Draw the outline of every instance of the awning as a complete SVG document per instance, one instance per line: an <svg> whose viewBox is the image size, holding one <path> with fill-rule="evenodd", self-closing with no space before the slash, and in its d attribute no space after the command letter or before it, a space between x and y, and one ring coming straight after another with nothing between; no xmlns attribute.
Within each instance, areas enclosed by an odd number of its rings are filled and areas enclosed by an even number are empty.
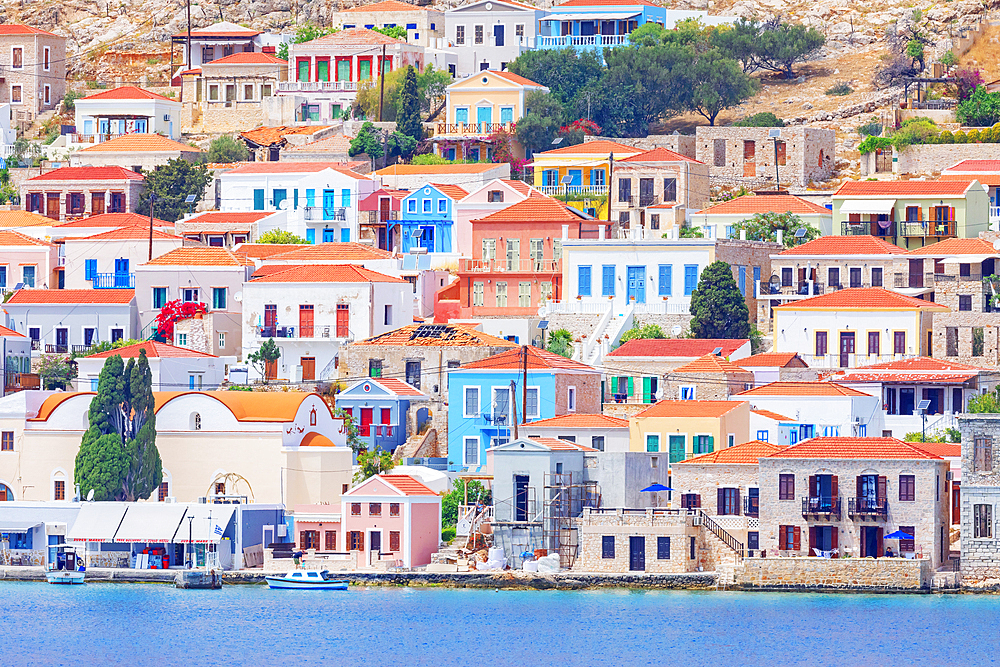
<svg viewBox="0 0 1000 667"><path fill-rule="evenodd" d="M853 199L844 201L840 209L840 214L889 214L893 210L896 200L892 199L865 200L857 199Z"/></svg>
<svg viewBox="0 0 1000 667"><path fill-rule="evenodd" d="M942 263L950 265L959 264L972 264L981 263L986 260L991 258L1000 257L1000 253L996 254L990 255L963 255L948 257L942 260Z"/></svg>
<svg viewBox="0 0 1000 667"><path fill-rule="evenodd" d="M0 533L25 533L44 523L34 519L13 519L8 519L0 520Z"/></svg>
<svg viewBox="0 0 1000 667"><path fill-rule="evenodd" d="M197 504L188 506L174 541L180 543L194 542L199 543L219 543L236 510L232 505L212 504Z"/></svg>
<svg viewBox="0 0 1000 667"><path fill-rule="evenodd" d="M640 13L632 11L624 11L620 12L596 12L588 13L562 14L551 14L547 17L540 19L542 21L583 21L606 20L625 20L637 17Z"/></svg>
<svg viewBox="0 0 1000 667"><path fill-rule="evenodd" d="M128 505L124 503L112 502L86 502L81 505L80 512L72 528L68 531L67 540L78 542L112 542L126 512Z"/></svg>
<svg viewBox="0 0 1000 667"><path fill-rule="evenodd" d="M126 513L114 537L115 542L164 543L169 543L175 541L175 536L178 532L185 512L185 506L171 503L142 503L129 505Z"/></svg>

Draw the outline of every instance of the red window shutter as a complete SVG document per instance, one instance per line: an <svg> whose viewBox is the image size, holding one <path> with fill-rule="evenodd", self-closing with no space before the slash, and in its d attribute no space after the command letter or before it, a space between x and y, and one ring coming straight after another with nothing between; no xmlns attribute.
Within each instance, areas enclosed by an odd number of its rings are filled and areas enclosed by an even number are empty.
<svg viewBox="0 0 1000 667"><path fill-rule="evenodd" d="M877 497L879 502L881 503L885 501L887 497L887 478L884 476L879 476L877 484Z"/></svg>
<svg viewBox="0 0 1000 667"><path fill-rule="evenodd" d="M717 489L717 514L721 515L725 514L725 490L721 487Z"/></svg>
<svg viewBox="0 0 1000 667"><path fill-rule="evenodd" d="M701 498L700 494L694 494L694 507L698 508L702 508L701 502Z"/></svg>
<svg viewBox="0 0 1000 667"><path fill-rule="evenodd" d="M832 527L831 542L831 549L839 549L839 544L838 527Z"/></svg>
<svg viewBox="0 0 1000 667"><path fill-rule="evenodd" d="M784 525L779 525L778 529L779 531L779 550L786 550L787 548L786 540L787 532L787 527Z"/></svg>
<svg viewBox="0 0 1000 667"><path fill-rule="evenodd" d="M868 554L877 557L884 555L883 537L883 528L878 526L877 531L877 550L876 554Z"/></svg>
<svg viewBox="0 0 1000 667"><path fill-rule="evenodd" d="M391 424L391 408L381 408L381 424Z"/></svg>
<svg viewBox="0 0 1000 667"><path fill-rule="evenodd" d="M817 476L814 475L809 477L809 497L818 497L818 481Z"/></svg>
<svg viewBox="0 0 1000 667"><path fill-rule="evenodd" d="M358 545L359 543L358 551L365 551L365 536L363 531L358 531Z"/></svg>
<svg viewBox="0 0 1000 667"><path fill-rule="evenodd" d="M792 549L796 551L801 551L801 529L798 525L793 528L793 545Z"/></svg>
<svg viewBox="0 0 1000 667"><path fill-rule="evenodd" d="M834 475L831 478L831 496L836 499L839 495L839 481L838 476Z"/></svg>
<svg viewBox="0 0 1000 667"><path fill-rule="evenodd" d="M734 497L734 509L733 514L737 516L741 514L741 499L739 487L734 490L735 499Z"/></svg>

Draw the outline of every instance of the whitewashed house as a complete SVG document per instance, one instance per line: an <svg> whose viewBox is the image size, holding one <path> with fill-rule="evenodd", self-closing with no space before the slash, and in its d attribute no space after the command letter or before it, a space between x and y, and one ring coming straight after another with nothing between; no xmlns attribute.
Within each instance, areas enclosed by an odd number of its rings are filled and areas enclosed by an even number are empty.
<svg viewBox="0 0 1000 667"><path fill-rule="evenodd" d="M67 237L62 242L60 264L64 269L65 277L61 284L68 289L82 289L135 288L135 267L148 259L150 247L150 228L137 225L113 229L89 237ZM154 228L152 235L152 253L154 257L164 254L181 247L184 240L180 237Z"/></svg>
<svg viewBox="0 0 1000 667"><path fill-rule="evenodd" d="M153 391L207 390L217 390L226 378L227 367L236 361L235 356L224 358L190 349L153 341L144 342L76 359L78 374L74 382L78 391L97 391L100 372L106 360L113 356L121 356L126 363L129 359L137 359L144 350L150 367Z"/></svg>
<svg viewBox="0 0 1000 667"><path fill-rule="evenodd" d="M90 144L99 143L122 135L135 133L146 134L161 134L176 141L181 137L180 115L182 106L179 101L133 86L124 86L102 91L75 101L75 118L77 134L69 137L70 144Z"/></svg>
<svg viewBox="0 0 1000 667"><path fill-rule="evenodd" d="M445 20L447 47L458 55L457 73L461 78L485 69L502 70L522 53L534 49L539 23L549 12L544 9L512 0L479 0L452 8L445 12Z"/></svg>
<svg viewBox="0 0 1000 667"><path fill-rule="evenodd" d="M75 350L84 350L101 341L113 341L135 337L139 330L134 289L112 288L108 289L22 289L14 293L4 305L7 315L8 327L30 337L34 356L43 352L68 354Z"/></svg>

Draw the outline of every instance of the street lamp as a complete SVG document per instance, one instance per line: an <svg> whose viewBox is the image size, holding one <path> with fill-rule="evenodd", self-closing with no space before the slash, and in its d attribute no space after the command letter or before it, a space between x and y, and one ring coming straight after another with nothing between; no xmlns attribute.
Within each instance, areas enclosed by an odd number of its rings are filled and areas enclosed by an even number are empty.
<svg viewBox="0 0 1000 667"><path fill-rule="evenodd" d="M188 517L189 521L189 532L188 555L187 563L188 565L188 569L193 569L193 522L194 516L192 515Z"/></svg>

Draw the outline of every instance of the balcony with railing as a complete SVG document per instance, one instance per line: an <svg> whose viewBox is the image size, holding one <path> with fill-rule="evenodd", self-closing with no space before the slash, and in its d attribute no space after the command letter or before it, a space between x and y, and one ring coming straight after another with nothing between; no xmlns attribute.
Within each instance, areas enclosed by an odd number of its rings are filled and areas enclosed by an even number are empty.
<svg viewBox="0 0 1000 667"><path fill-rule="evenodd" d="M40 389L40 378L38 374L31 373L5 372L4 394L27 390L35 390Z"/></svg>
<svg viewBox="0 0 1000 667"><path fill-rule="evenodd" d="M529 274L538 273L557 274L561 273L561 260L539 259L521 259L511 260L501 259L489 260L459 259L459 273L505 273L514 274L518 273Z"/></svg>
<svg viewBox="0 0 1000 667"><path fill-rule="evenodd" d="M745 496L743 499L743 514L748 517L759 517L759 497L755 497Z"/></svg>
<svg viewBox="0 0 1000 667"><path fill-rule="evenodd" d="M70 346L67 344L60 344L45 344L44 351L49 354L55 353L62 354L67 354L70 350Z"/></svg>
<svg viewBox="0 0 1000 667"><path fill-rule="evenodd" d="M975 265L977 270L970 269L966 274L956 274L934 273L933 278L935 283L944 282L968 282L981 283L984 276L979 268L979 265Z"/></svg>
<svg viewBox="0 0 1000 667"><path fill-rule="evenodd" d="M841 511L841 502L839 496L812 496L802 498L802 516L807 517L814 516L820 518L828 518L832 516L840 517Z"/></svg>
<svg viewBox="0 0 1000 667"><path fill-rule="evenodd" d="M361 219L359 224L363 226L371 226L384 225L392 221L400 220L400 211L387 211L370 210L368 211L361 211Z"/></svg>
<svg viewBox="0 0 1000 667"><path fill-rule="evenodd" d="M855 498L853 497L849 499L848 515L852 517L886 517L888 512L888 503L886 498Z"/></svg>
<svg viewBox="0 0 1000 667"><path fill-rule="evenodd" d="M956 236L956 221L952 220L906 220L898 223L899 235L903 237L946 238Z"/></svg>
<svg viewBox="0 0 1000 667"><path fill-rule="evenodd" d="M135 289L135 273L97 273L93 275L92 286L93 289Z"/></svg>
<svg viewBox="0 0 1000 667"><path fill-rule="evenodd" d="M321 221L325 220L334 221L346 221L346 207L305 206L303 209L303 219L306 221Z"/></svg>
<svg viewBox="0 0 1000 667"><path fill-rule="evenodd" d="M273 324L274 325L264 325L255 327L255 336L259 339L277 338L286 339L328 339L340 337L346 338L347 336L336 336L335 326L320 325L306 326L301 326Z"/></svg>
<svg viewBox="0 0 1000 667"><path fill-rule="evenodd" d="M897 222L888 220L888 224L875 221L844 221L842 224L842 235L847 236L851 236L856 235L882 237L883 238L895 236L897 232L896 228Z"/></svg>
<svg viewBox="0 0 1000 667"><path fill-rule="evenodd" d="M935 274L931 272L921 272L917 273L895 273L893 284L895 288L933 288L935 279Z"/></svg>
<svg viewBox="0 0 1000 667"><path fill-rule="evenodd" d="M538 49L556 49L570 47L599 48L620 46L629 44L629 35L575 35L553 36L538 36L535 41ZM551 19L558 20L555 16Z"/></svg>
<svg viewBox="0 0 1000 667"><path fill-rule="evenodd" d="M289 92L354 92L358 90L359 82L351 81L334 81L330 82L322 81L297 81L293 82L278 82L278 93Z"/></svg>
<svg viewBox="0 0 1000 667"><path fill-rule="evenodd" d="M548 195L556 197L563 196L571 196L592 195L596 197L602 197L608 194L608 186L605 184L583 184L579 185L546 185L536 186L542 193Z"/></svg>
<svg viewBox="0 0 1000 667"><path fill-rule="evenodd" d="M991 228L995 225L1000 224L1000 206L989 206L989 219Z"/></svg>
<svg viewBox="0 0 1000 667"><path fill-rule="evenodd" d="M515 132L516 122L497 123L489 122L463 123L452 123L438 122L435 126L435 136L464 137L485 137L500 131L505 131L511 133Z"/></svg>

